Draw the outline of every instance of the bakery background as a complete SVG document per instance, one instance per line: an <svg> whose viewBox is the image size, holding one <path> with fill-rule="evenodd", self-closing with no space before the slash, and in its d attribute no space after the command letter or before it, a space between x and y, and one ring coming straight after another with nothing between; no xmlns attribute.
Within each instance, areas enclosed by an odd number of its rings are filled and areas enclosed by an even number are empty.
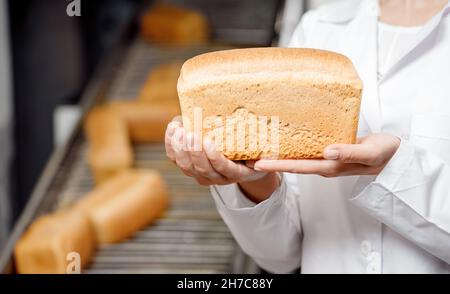
<svg viewBox="0 0 450 294"><path fill-rule="evenodd" d="M175 88L177 73L183 60L201 53L225 48L259 46L285 46L304 11L330 1L274 0L173 0L157 1L117 0L79 1L82 15L70 17L65 12L70 1L46 0L13 1L0 0L0 270L5 273L49 271L46 261L36 264L28 261L35 257L57 255L42 250L53 240L65 241L71 248L82 252L82 271L88 273L258 273L258 268L238 247L217 213L207 188L200 187L179 172L165 157L162 136L167 121L178 112ZM116 215L136 219L132 224L120 225L121 218ZM61 266L51 266L52 270L65 271L66 263ZM138 205L128 205L126 199L133 199ZM87 229L85 219L94 224ZM133 172L122 171L133 167Z"/></svg>

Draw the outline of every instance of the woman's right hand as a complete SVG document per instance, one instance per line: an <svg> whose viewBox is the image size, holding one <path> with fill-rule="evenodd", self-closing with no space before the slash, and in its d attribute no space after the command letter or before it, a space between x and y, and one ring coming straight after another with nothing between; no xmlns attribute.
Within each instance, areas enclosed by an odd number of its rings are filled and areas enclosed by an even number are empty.
<svg viewBox="0 0 450 294"><path fill-rule="evenodd" d="M275 172L268 173L256 171L242 163L237 163L228 159L220 152L216 148L213 142L207 139L203 141L202 148L194 148L195 143L200 141L199 134L187 133L184 128L180 117L175 117L166 129L165 140L166 153L169 159L175 163L185 175L192 177L201 185L225 185L234 183L238 183L241 189L248 198L254 202L258 203L268 198L279 185L279 179Z"/></svg>

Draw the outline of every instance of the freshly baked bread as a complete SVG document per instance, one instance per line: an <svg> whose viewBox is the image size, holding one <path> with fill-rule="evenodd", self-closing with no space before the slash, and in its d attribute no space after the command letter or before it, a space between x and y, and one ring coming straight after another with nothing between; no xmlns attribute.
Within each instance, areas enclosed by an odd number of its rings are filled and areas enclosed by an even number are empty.
<svg viewBox="0 0 450 294"><path fill-rule="evenodd" d="M23 274L62 274L67 273L67 269L72 270L70 264L73 260L69 254L75 252L79 254L81 268L88 264L95 248L95 243L93 229L87 215L80 211L66 210L43 216L34 221L16 245L14 254L17 272Z"/></svg>
<svg viewBox="0 0 450 294"><path fill-rule="evenodd" d="M160 175L155 171L145 170L129 170L121 172L101 185L81 199L76 205L74 209L84 211L89 215L94 228L97 242L101 244L118 242L133 235L137 231L150 224L157 218L162 215L168 205L168 192L164 181Z"/></svg>
<svg viewBox="0 0 450 294"><path fill-rule="evenodd" d="M150 41L173 44L185 44L206 42L209 37L209 32L208 23L205 17L201 14L195 11L186 9L171 5L163 4L156 4L142 16L141 23L141 35Z"/></svg>
<svg viewBox="0 0 450 294"><path fill-rule="evenodd" d="M221 51L203 54L193 58L184 63L178 83L178 91L184 124L189 131L202 129L203 135L212 138L228 159L238 160L258 159L264 157L286 159L321 158L324 147L333 143L355 143L362 89L362 84L350 60L344 56L333 52L310 49L280 48L253 48Z"/></svg>
<svg viewBox="0 0 450 294"><path fill-rule="evenodd" d="M179 104L177 100L173 101L170 101L158 103L150 103L135 101L115 101L110 104L111 108L114 109L125 122L128 128L129 135L132 142L137 143L160 142L164 141L165 130L167 125L175 116L180 115Z"/></svg>
<svg viewBox="0 0 450 294"><path fill-rule="evenodd" d="M181 62L171 62L173 63L162 64L155 67L150 73L148 77L140 91L138 98L139 101L154 102L163 102L175 100L178 102L177 86L177 82L180 72L182 64Z"/></svg>
<svg viewBox="0 0 450 294"><path fill-rule="evenodd" d="M132 147L129 140L129 135L127 127L122 118L118 115L109 106L99 106L92 109L88 115L85 122L85 130L89 142L88 159L88 163L93 173L96 183L101 183L118 172L131 167L133 163L133 154Z"/></svg>

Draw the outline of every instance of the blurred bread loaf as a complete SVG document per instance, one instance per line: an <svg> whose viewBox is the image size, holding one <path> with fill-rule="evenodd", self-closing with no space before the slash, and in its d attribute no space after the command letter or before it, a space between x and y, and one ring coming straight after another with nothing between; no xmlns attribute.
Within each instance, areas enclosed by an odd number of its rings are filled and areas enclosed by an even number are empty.
<svg viewBox="0 0 450 294"><path fill-rule="evenodd" d="M208 41L209 31L208 24L206 18L198 12L175 6L166 4L156 4L143 15L141 21L141 35L149 41L172 44L179 44L200 43Z"/></svg>
<svg viewBox="0 0 450 294"><path fill-rule="evenodd" d="M131 167L133 163L133 154L132 147L129 140L129 133L126 125L121 117L116 114L114 110L107 106L100 106L92 109L87 116L85 123L85 130L89 142L88 159L88 163L93 173L96 183L101 183L118 172Z"/></svg>
<svg viewBox="0 0 450 294"><path fill-rule="evenodd" d="M64 210L38 218L28 229L17 243L14 252L16 268L18 273L27 274L62 274L67 272L67 268L72 260L69 254L75 252L79 254L81 267L86 266L89 262L95 247L94 233L91 224L87 215L80 211Z"/></svg>
<svg viewBox="0 0 450 294"><path fill-rule="evenodd" d="M179 105L176 100L174 100L161 103L147 103L136 101L115 101L110 104L111 108L124 120L128 129L129 137L133 143L139 143L160 142L164 140L165 130L167 125L172 119L174 117L180 114Z"/></svg>
<svg viewBox="0 0 450 294"><path fill-rule="evenodd" d="M168 205L168 193L165 183L160 175L156 171L142 170L127 170L121 172L104 183L99 186L80 200L76 205L75 209L83 211L89 215L95 231L96 241L101 244L118 242L122 240L130 237L137 231L148 225L163 214Z"/></svg>
<svg viewBox="0 0 450 294"><path fill-rule="evenodd" d="M174 100L178 102L177 83L181 68L182 64L181 62L170 62L172 63L163 64L156 66L150 73L139 93L138 99L139 101L154 102L161 102L172 101Z"/></svg>
<svg viewBox="0 0 450 294"><path fill-rule="evenodd" d="M185 128L193 129L194 109L201 109L203 121L203 134L212 138L227 157L233 160L258 159L262 157L268 157L284 159L321 158L324 147L333 143L355 143L362 89L362 83L350 60L344 56L333 52L310 49L282 48L253 48L221 51L203 54L184 62L178 84L178 91Z"/></svg>

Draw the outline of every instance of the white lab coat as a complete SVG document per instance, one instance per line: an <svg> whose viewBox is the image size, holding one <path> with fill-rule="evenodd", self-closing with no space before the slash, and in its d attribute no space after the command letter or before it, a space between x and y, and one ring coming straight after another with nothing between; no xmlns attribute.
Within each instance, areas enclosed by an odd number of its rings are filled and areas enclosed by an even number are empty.
<svg viewBox="0 0 450 294"><path fill-rule="evenodd" d="M294 34L290 46L320 48L343 53L352 60L364 84L359 130L359 136L381 132L390 133L402 138L400 147L388 164L378 176L361 176L326 178L314 175L300 175L284 174L280 186L269 199L256 205L244 197L236 185L212 186L211 190L219 212L244 251L255 259L261 267L276 273L289 272L301 266L302 273L450 273L450 261L450 4L423 27L409 47L408 53L394 62L384 76L377 75L377 20L379 9L377 0L345 0L306 13ZM381 105L393 105L388 109L381 109ZM382 104L379 99L388 99Z"/></svg>

